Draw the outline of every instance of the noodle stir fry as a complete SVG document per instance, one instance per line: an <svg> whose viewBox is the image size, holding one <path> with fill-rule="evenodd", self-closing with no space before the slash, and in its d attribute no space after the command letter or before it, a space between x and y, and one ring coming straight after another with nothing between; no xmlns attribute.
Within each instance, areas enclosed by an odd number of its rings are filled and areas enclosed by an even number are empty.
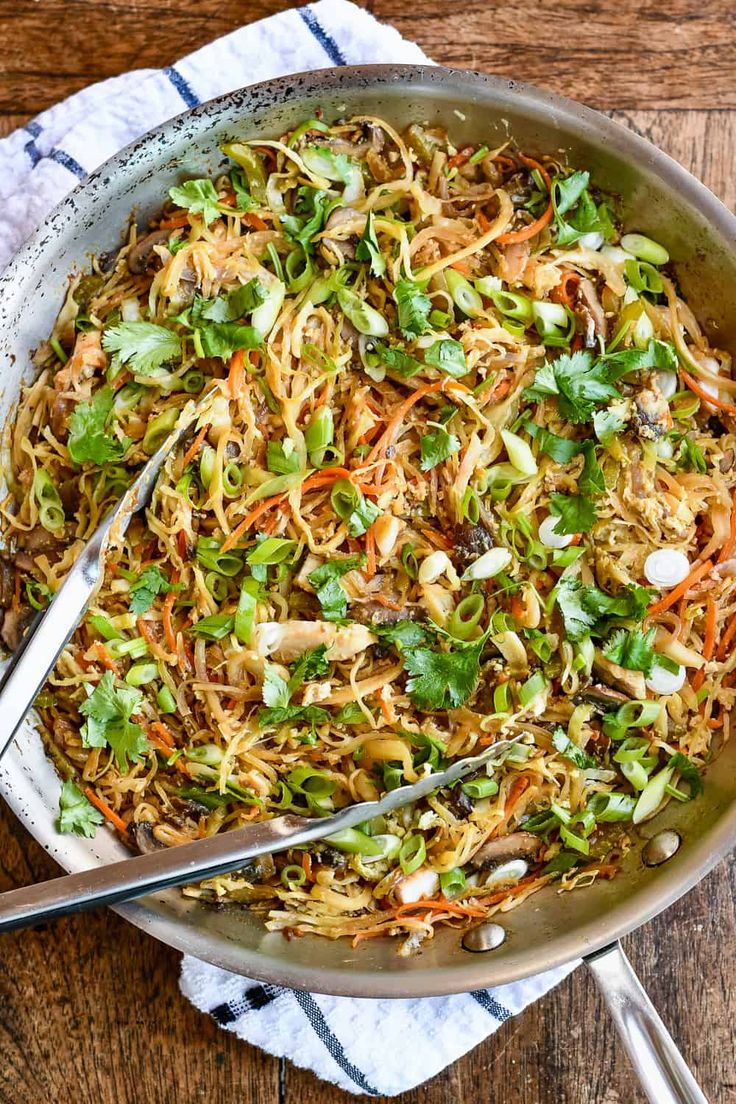
<svg viewBox="0 0 736 1104"><path fill-rule="evenodd" d="M613 202L596 192L589 173L506 146L455 148L447 132L413 125L401 135L383 118L359 117L330 125L312 118L278 141L232 143L221 176L173 186L162 211L142 234L132 224L123 247L71 279L69 293L6 436L10 492L1 509L5 548L0 574L3 641L15 648L32 613L52 597L88 537L193 399L201 401L185 441L166 461L150 506L109 556L104 584L36 702L48 750L64 780L58 828L91 836L105 820L138 849L174 845L291 811L318 817L408 783L510 735L524 734L500 763L393 815L185 889L192 896L261 909L269 929L354 939L401 934L401 954L415 950L441 924L463 925L517 905L549 882L566 891L613 875L636 826L670 802L697 798L701 770L730 730L736 626L736 386L728 353L712 348L674 283L666 249L641 233L622 234Z"/></svg>

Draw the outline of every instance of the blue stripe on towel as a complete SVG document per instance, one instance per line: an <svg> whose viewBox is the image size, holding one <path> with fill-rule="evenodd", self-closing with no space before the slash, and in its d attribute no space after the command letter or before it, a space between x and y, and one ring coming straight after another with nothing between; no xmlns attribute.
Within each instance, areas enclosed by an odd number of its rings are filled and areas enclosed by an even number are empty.
<svg viewBox="0 0 736 1104"><path fill-rule="evenodd" d="M70 155L61 149L54 148L49 152L48 157L66 169L74 175L80 180L85 179L88 174L86 170Z"/></svg>
<svg viewBox="0 0 736 1104"><path fill-rule="evenodd" d="M504 1022L511 1017L512 1013L503 1006L486 990L478 990L470 993L474 1000L499 1022Z"/></svg>
<svg viewBox="0 0 736 1104"><path fill-rule="evenodd" d="M293 995L307 1017L313 1029L333 1059L363 1092L370 1095L379 1096L378 1090L369 1083L362 1072L350 1061L345 1053L342 1045L330 1028L314 998L308 993L294 991Z"/></svg>
<svg viewBox="0 0 736 1104"><path fill-rule="evenodd" d="M322 47L334 65L342 66L348 63L336 41L320 24L310 7L304 7L297 10L304 23Z"/></svg>
<svg viewBox="0 0 736 1104"><path fill-rule="evenodd" d="M194 107L198 105L200 101L191 87L184 77L172 65L162 70L188 107Z"/></svg>

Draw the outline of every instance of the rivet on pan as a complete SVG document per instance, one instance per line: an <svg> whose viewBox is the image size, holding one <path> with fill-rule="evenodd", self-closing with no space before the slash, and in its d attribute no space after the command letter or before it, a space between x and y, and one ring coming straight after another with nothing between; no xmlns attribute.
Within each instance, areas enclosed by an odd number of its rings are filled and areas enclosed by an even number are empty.
<svg viewBox="0 0 736 1104"><path fill-rule="evenodd" d="M462 940L462 945L465 950L476 953L486 952L498 948L504 941L506 937L506 929L495 923L487 922L466 932Z"/></svg>
<svg viewBox="0 0 736 1104"><path fill-rule="evenodd" d="M655 866L660 865L672 858L679 848L681 841L679 834L672 830L662 830L648 840L642 851L642 859L646 866Z"/></svg>

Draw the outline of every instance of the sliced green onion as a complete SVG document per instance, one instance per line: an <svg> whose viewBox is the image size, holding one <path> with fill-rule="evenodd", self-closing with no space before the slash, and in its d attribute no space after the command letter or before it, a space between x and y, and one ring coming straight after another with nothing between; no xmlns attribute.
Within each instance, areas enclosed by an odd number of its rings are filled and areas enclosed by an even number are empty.
<svg viewBox="0 0 736 1104"><path fill-rule="evenodd" d="M528 442L518 435L502 428L501 435L511 463L522 475L529 477L536 475L538 471L538 465Z"/></svg>
<svg viewBox="0 0 736 1104"><path fill-rule="evenodd" d="M494 713L505 713L509 711L510 705L510 693L509 695L510 685L508 681L502 683L495 687L493 694Z"/></svg>
<svg viewBox="0 0 736 1104"><path fill-rule="evenodd" d="M246 556L246 560L249 565L274 565L282 563L291 558L297 546L297 542L293 539L277 538L268 538L255 546Z"/></svg>
<svg viewBox="0 0 736 1104"><path fill-rule="evenodd" d="M49 340L49 344L60 362L65 365L69 358L61 345L59 340L53 335Z"/></svg>
<svg viewBox="0 0 736 1104"><path fill-rule="evenodd" d="M462 500L460 509L461 517L472 524L477 524L480 517L480 503L477 492L470 485L466 490Z"/></svg>
<svg viewBox="0 0 736 1104"><path fill-rule="evenodd" d="M301 245L299 245L287 254L284 264L285 274L289 292L293 294L298 294L312 282L314 275L314 267L310 256Z"/></svg>
<svg viewBox="0 0 736 1104"><path fill-rule="evenodd" d="M635 761L621 763L621 772L633 788L638 791L643 791L646 787L649 780L649 776L642 763Z"/></svg>
<svg viewBox="0 0 736 1104"><path fill-rule="evenodd" d="M487 275L474 280L475 287L480 294L491 299L493 295L503 290L503 286L502 281L499 276Z"/></svg>
<svg viewBox="0 0 736 1104"><path fill-rule="evenodd" d="M352 537L357 537L363 535L380 514L380 510L371 502L364 497L358 488L347 479L336 480L331 492L331 502L333 510L347 525L348 531Z"/></svg>
<svg viewBox="0 0 736 1104"><path fill-rule="evenodd" d="M224 602L227 598L229 594L229 582L226 576L213 571L206 573L205 582L208 590L218 603Z"/></svg>
<svg viewBox="0 0 736 1104"><path fill-rule="evenodd" d="M488 145L481 145L469 159L468 164L474 165L480 162L490 152Z"/></svg>
<svg viewBox="0 0 736 1104"><path fill-rule="evenodd" d="M331 409L324 403L313 415L305 434L305 443L307 450L310 464L317 468L335 465L338 452L334 447L334 419Z"/></svg>
<svg viewBox="0 0 736 1104"><path fill-rule="evenodd" d="M233 630L234 619L232 615L222 614L215 614L199 620L186 631L190 635L197 636L216 641L221 640Z"/></svg>
<svg viewBox="0 0 736 1104"><path fill-rule="evenodd" d="M244 471L236 462L229 462L223 470L222 477L222 486L224 494L229 497L233 497L239 493L242 488L244 479Z"/></svg>
<svg viewBox="0 0 736 1104"><path fill-rule="evenodd" d="M310 118L299 125L293 132L289 138L287 144L292 149L304 135L312 130L316 130L322 133L328 133L329 127L318 119Z"/></svg>
<svg viewBox="0 0 736 1104"><path fill-rule="evenodd" d="M660 273L652 265L644 261L628 260L625 263L625 275L631 287L640 292L648 292L655 295L663 292L664 286Z"/></svg>
<svg viewBox="0 0 736 1104"><path fill-rule="evenodd" d="M506 317L529 324L533 321L533 303L528 297L502 289L490 292L489 296L497 310Z"/></svg>
<svg viewBox="0 0 736 1104"><path fill-rule="evenodd" d="M149 684L155 680L158 674L158 668L156 663L140 663L132 665L125 676L125 682L134 687L138 687Z"/></svg>
<svg viewBox="0 0 736 1104"><path fill-rule="evenodd" d="M180 411L175 407L171 407L149 421L142 443L143 451L149 455L155 453L177 423Z"/></svg>
<svg viewBox="0 0 736 1104"><path fill-rule="evenodd" d="M443 271L448 290L456 306L467 316L473 318L483 315L484 311L481 296L465 277L453 269L448 268Z"/></svg>
<svg viewBox="0 0 736 1104"><path fill-rule="evenodd" d="M385 848L379 838L373 838L357 828L349 828L325 837L325 841L338 850L348 853L371 857L380 857Z"/></svg>
<svg viewBox="0 0 736 1104"><path fill-rule="evenodd" d="M33 482L33 490L39 510L39 520L44 529L52 533L58 532L65 525L65 516L63 506L58 492L50 476L43 468L38 468L35 474Z"/></svg>
<svg viewBox="0 0 736 1104"><path fill-rule="evenodd" d="M613 793L596 793L591 797L588 807L593 813L598 822L614 822L631 820L636 803L636 799L627 794Z"/></svg>
<svg viewBox="0 0 736 1104"><path fill-rule="evenodd" d="M416 580L419 568L419 563L415 553L413 545L407 543L403 545L401 552L401 560L404 571L411 580Z"/></svg>
<svg viewBox="0 0 736 1104"><path fill-rule="evenodd" d="M248 185L248 190L255 201L261 206L265 206L267 201L266 190L266 177L263 163L259 155L248 145L241 143L229 143L222 146L223 153L234 161L244 170Z"/></svg>
<svg viewBox="0 0 736 1104"><path fill-rule="evenodd" d="M669 253L663 246L651 239L641 234L635 233L630 233L623 236L620 244L622 248L638 259L660 267L669 261Z"/></svg>
<svg viewBox="0 0 736 1104"><path fill-rule="evenodd" d="M442 893L446 899L451 900L463 892L466 887L466 878L463 870L460 866L450 871L439 875L440 888Z"/></svg>
<svg viewBox="0 0 736 1104"><path fill-rule="evenodd" d="M165 685L158 690L156 698L157 704L160 711L165 714L174 713L177 709L177 703L172 691Z"/></svg>
<svg viewBox="0 0 736 1104"><path fill-rule="evenodd" d="M133 660L140 659L149 654L148 642L141 636L129 640L122 640L110 641L108 650L113 657L117 659L126 656Z"/></svg>
<svg viewBox="0 0 736 1104"><path fill-rule="evenodd" d="M359 333L378 338L387 336L389 332L389 326L387 320L374 308L354 292L344 288L339 288L337 292L338 303L343 312Z"/></svg>
<svg viewBox="0 0 736 1104"><path fill-rule="evenodd" d="M461 785L461 791L473 800L482 799L488 797L493 796L498 792L499 786L495 778L486 777L471 780L466 782Z"/></svg>
<svg viewBox="0 0 736 1104"><path fill-rule="evenodd" d="M120 389L115 396L113 405L117 415L136 406L145 390L143 386L134 382L129 382Z"/></svg>
<svg viewBox="0 0 736 1104"><path fill-rule="evenodd" d="M662 706L656 702L641 700L632 700L624 704L615 713L604 716L603 727L604 733L614 740L624 739L628 729L646 727L656 722Z"/></svg>
<svg viewBox="0 0 736 1104"><path fill-rule="evenodd" d="M200 537L197 541L196 548L196 559L207 569L229 577L236 577L243 570L243 562L242 555L233 551L221 553L221 542L214 538L204 538Z"/></svg>
<svg viewBox="0 0 736 1104"><path fill-rule="evenodd" d="M525 708L539 695L547 689L548 684L546 679L542 672L537 671L519 688L519 698L521 706Z"/></svg>
<svg viewBox="0 0 736 1104"><path fill-rule="evenodd" d="M205 445L200 452L199 464L200 478L205 489L209 489L211 483L215 472L217 454L215 449L209 445Z"/></svg>
<svg viewBox="0 0 736 1104"><path fill-rule="evenodd" d="M186 372L182 378L182 387L185 392L189 394L197 394L203 389L205 381L205 376L199 369L191 369Z"/></svg>
<svg viewBox="0 0 736 1104"><path fill-rule="evenodd" d="M107 641L116 640L119 635L118 629L104 616L95 614L88 617L88 623Z"/></svg>
<svg viewBox="0 0 736 1104"><path fill-rule="evenodd" d="M668 765L651 778L640 795L635 807L632 818L634 823L638 824L650 816L657 810L664 799L674 771L674 767Z"/></svg>
<svg viewBox="0 0 736 1104"><path fill-rule="evenodd" d="M234 631L237 638L240 642L247 645L251 643L259 592L259 584L254 578L246 578L242 584L237 608L234 621Z"/></svg>
<svg viewBox="0 0 736 1104"><path fill-rule="evenodd" d="M304 884L306 880L306 873L302 867L296 864L288 864L281 870L280 878L283 885L287 888L292 888L300 886Z"/></svg>
<svg viewBox="0 0 736 1104"><path fill-rule="evenodd" d="M589 855L590 847L588 840L583 837L576 834L564 825L561 825L559 830L561 839L569 849L573 850L585 855Z"/></svg>
<svg viewBox="0 0 736 1104"><path fill-rule="evenodd" d="M220 767L223 757L223 752L221 748L214 744L205 744L196 746L185 751L186 758L196 763L206 765L212 767Z"/></svg>
<svg viewBox="0 0 736 1104"><path fill-rule="evenodd" d="M426 844L423 836L415 834L406 836L402 842L399 852L399 861L403 872L407 875L412 873L418 869L423 863L426 857Z"/></svg>
<svg viewBox="0 0 736 1104"><path fill-rule="evenodd" d="M532 311L536 329L545 344L551 346L566 346L570 344L575 333L576 325L575 317L571 311L563 305L550 302L532 302Z"/></svg>
<svg viewBox="0 0 736 1104"><path fill-rule="evenodd" d="M451 615L448 625L448 632L458 640L469 640L475 633L485 609L485 600L481 593L468 595L460 601Z"/></svg>

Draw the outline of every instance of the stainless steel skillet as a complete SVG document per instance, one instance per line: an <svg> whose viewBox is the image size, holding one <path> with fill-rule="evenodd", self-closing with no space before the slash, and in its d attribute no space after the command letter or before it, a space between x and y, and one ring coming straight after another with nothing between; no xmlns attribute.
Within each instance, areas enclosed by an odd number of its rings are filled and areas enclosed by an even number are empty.
<svg viewBox="0 0 736 1104"><path fill-rule="evenodd" d="M28 353L50 330L70 269L85 264L87 252L113 248L132 208L153 213L167 187L183 176L215 169L220 163L219 144L228 138L278 134L320 106L327 114L379 113L401 125L417 119L444 122L461 141L482 136L488 143L511 132L526 148L567 154L572 163L590 167L598 183L620 194L629 226L649 233L669 246L684 291L700 319L718 327L719 344L736 347L736 312L730 296L736 277L736 220L694 179L644 141L585 108L509 81L427 67L377 67L328 71L287 78L227 96L172 120L116 157L66 199L27 244L0 281L0 412L7 418L22 378L32 374ZM708 774L705 795L697 802L668 811L645 831L651 835L664 826L677 830L684 841L675 856L660 867L646 867L635 847L618 878L578 894L540 893L528 907L505 915L506 942L487 954L468 954L451 931L440 933L423 954L408 960L398 959L390 942L375 941L355 952L341 943L309 939L286 942L246 914L212 913L170 891L119 909L127 918L171 945L245 974L299 987L366 996L431 995L507 982L595 951L659 912L693 885L736 843L736 747L730 746ZM54 823L59 783L30 726L0 767L0 790L35 836L69 870L80 870L124 856L119 843L101 832L93 843L56 835Z"/></svg>

